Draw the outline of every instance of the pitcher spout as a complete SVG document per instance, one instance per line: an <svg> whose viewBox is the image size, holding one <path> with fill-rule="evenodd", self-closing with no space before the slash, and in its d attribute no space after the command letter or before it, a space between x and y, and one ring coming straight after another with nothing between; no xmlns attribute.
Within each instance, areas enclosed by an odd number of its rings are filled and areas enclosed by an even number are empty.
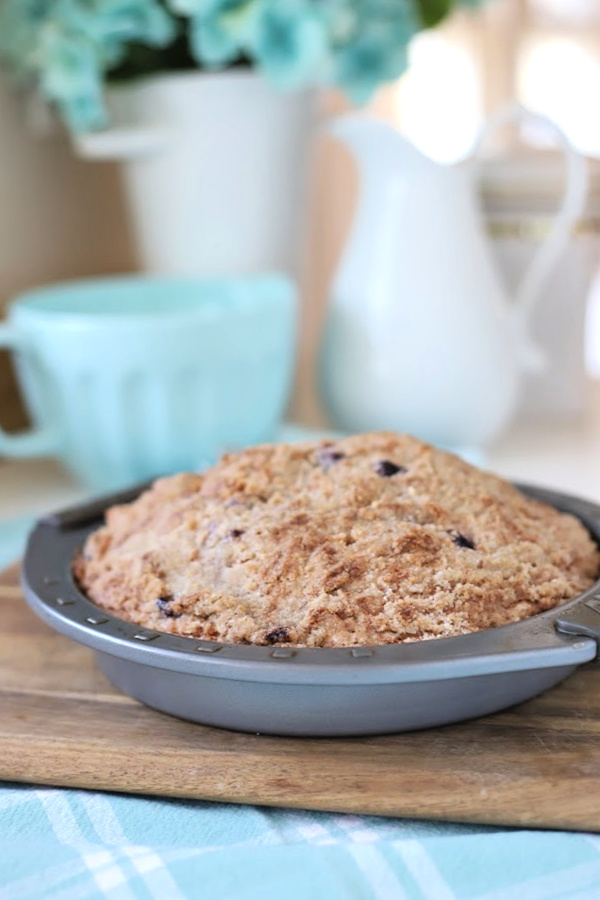
<svg viewBox="0 0 600 900"><path fill-rule="evenodd" d="M438 164L426 156L391 125L383 121L360 114L350 114L335 118L328 126L328 131L349 149L352 154L363 167L375 166L388 172L396 170L406 174L426 169L431 170L439 168Z"/></svg>

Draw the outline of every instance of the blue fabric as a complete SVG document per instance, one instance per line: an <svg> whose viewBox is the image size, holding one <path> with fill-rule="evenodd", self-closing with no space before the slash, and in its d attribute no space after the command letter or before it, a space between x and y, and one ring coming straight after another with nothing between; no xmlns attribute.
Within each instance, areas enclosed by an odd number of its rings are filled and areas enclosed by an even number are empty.
<svg viewBox="0 0 600 900"><path fill-rule="evenodd" d="M0 782L0 900L82 900L87 897L114 900L197 900L403 900L598 900L600 896L600 837L594 835L500 829L398 819L310 812L64 790ZM0 523L0 565L19 557L29 521L26 517Z"/></svg>
<svg viewBox="0 0 600 900"><path fill-rule="evenodd" d="M589 835L483 828L371 817L235 806L197 801L175 801L3 784L0 789L0 897L4 900L78 900L97 897L124 900L135 898L217 898L221 900L313 900L501 900L593 900L600 896L600 838Z"/></svg>

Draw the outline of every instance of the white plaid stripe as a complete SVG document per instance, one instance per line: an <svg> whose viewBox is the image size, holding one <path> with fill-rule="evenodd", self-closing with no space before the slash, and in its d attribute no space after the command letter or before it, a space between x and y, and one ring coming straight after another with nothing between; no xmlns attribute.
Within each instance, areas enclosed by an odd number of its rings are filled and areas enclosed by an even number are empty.
<svg viewBox="0 0 600 900"><path fill-rule="evenodd" d="M366 883L372 891L377 900L408 900L408 896L405 892L399 880L397 875L389 865L379 850L373 845L362 843L357 843L349 846L348 850L364 877Z"/></svg>
<svg viewBox="0 0 600 900"><path fill-rule="evenodd" d="M45 900L50 896L55 900L83 900L90 897L106 897L112 900L119 900L125 896L131 897L131 891L127 885L122 868L118 864L119 852L96 848L79 854L77 858L37 874L26 877L6 887L0 887L0 900ZM126 853L142 854L148 862L146 871L155 870L155 866L162 868L168 867L171 863L200 858L212 851L205 848L176 848L160 854L150 848L134 846L126 849ZM86 881L61 890L61 885L68 881L80 877L85 877ZM172 895L168 886L162 893L157 886L157 895L163 900L171 900ZM93 881L87 878L86 873L94 872Z"/></svg>
<svg viewBox="0 0 600 900"><path fill-rule="evenodd" d="M268 812L269 825L277 836L277 842L286 844L299 843L305 843L324 846L338 843L336 836L312 813L299 810L279 810Z"/></svg>
<svg viewBox="0 0 600 900"><path fill-rule="evenodd" d="M347 837L354 842L359 843L375 843L383 839L377 830L367 824L364 819L351 815L345 815L343 816L336 816L334 820L336 824Z"/></svg>
<svg viewBox="0 0 600 900"><path fill-rule="evenodd" d="M55 836L60 843L71 846L84 847L89 844L85 839L72 811L66 795L54 790L41 790L36 792L40 803L45 811Z"/></svg>
<svg viewBox="0 0 600 900"><path fill-rule="evenodd" d="M136 856L132 849L125 848L124 852L131 858L132 862L148 889L150 894L158 900L187 900L180 891L174 879L166 866L164 861L158 853L150 848L146 848L143 853Z"/></svg>
<svg viewBox="0 0 600 900"><path fill-rule="evenodd" d="M39 791L38 796L58 840L65 845L73 848L80 853L82 863L89 871L98 889L105 895L109 889L114 893L114 888L119 886L118 900L135 900L135 896L127 886L128 875L113 854L105 850L98 850L86 840L76 820L66 796L60 791Z"/></svg>
<svg viewBox="0 0 600 900"><path fill-rule="evenodd" d="M326 845L336 843L335 839L327 828L315 821L302 821L296 824L296 829L299 836L304 842L320 845Z"/></svg>
<svg viewBox="0 0 600 900"><path fill-rule="evenodd" d="M109 800L103 794L92 794L78 793L78 797L85 809L92 825L101 842L110 846L122 846L128 842L123 832L119 821Z"/></svg>
<svg viewBox="0 0 600 900"><path fill-rule="evenodd" d="M75 859L19 880L3 888L0 894L1 900L46 900L49 896L54 900L83 900L90 897L108 897L112 900L129 900L134 896L129 888L125 874L115 861L113 853L100 849L95 851L81 852ZM78 883L65 888L60 887L66 882L78 878Z"/></svg>
<svg viewBox="0 0 600 900"><path fill-rule="evenodd" d="M128 840L108 799L102 795L81 794L81 799L93 826L100 839L106 844L120 846L124 855L129 859L134 869L142 876L150 894L160 900L167 897L171 900L185 900L172 876L164 867L162 859L150 849L127 846Z"/></svg>
<svg viewBox="0 0 600 900"><path fill-rule="evenodd" d="M393 846L401 858L404 864L419 887L425 900L456 900L455 895L441 875L434 861L424 847L417 840L410 840L393 841Z"/></svg>

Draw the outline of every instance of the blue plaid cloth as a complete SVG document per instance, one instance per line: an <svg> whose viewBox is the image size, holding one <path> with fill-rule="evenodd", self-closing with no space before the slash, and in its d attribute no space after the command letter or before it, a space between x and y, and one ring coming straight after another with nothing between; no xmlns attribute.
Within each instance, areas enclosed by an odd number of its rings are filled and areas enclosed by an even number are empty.
<svg viewBox="0 0 600 900"><path fill-rule="evenodd" d="M82 900L95 897L110 900L294 900L600 900L600 837L594 835L500 829L374 817L320 813L65 790L0 782L0 900ZM19 556L30 520L23 518L0 524L0 566Z"/></svg>
<svg viewBox="0 0 600 900"><path fill-rule="evenodd" d="M4 900L81 900L89 898L174 900L204 898L223 900L339 900L578 900L596 900L600 895L600 838L590 835L513 831L369 817L233 806L196 801L174 801L4 784L0 792L0 897Z"/></svg>

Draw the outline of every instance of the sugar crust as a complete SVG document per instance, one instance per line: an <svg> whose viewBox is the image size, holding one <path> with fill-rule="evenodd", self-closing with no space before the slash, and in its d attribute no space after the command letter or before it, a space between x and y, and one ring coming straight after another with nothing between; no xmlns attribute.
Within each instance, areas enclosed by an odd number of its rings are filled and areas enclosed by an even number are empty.
<svg viewBox="0 0 600 900"><path fill-rule="evenodd" d="M159 480L133 503L109 508L105 525L92 534L73 564L76 577L93 602L122 618L143 626L190 637L234 643L337 647L408 642L453 636L507 624L554 607L590 587L599 573L600 555L589 533L577 519L530 498L502 479L406 435L381 432L330 441L259 446L226 456L204 475L187 473Z"/></svg>

